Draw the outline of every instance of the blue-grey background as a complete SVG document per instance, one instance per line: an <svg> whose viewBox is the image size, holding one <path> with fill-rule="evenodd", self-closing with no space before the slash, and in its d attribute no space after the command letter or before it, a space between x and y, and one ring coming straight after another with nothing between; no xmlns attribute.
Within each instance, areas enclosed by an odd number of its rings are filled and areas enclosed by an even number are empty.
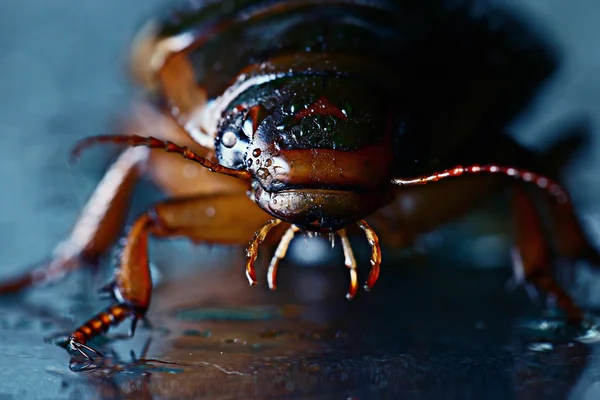
<svg viewBox="0 0 600 400"><path fill-rule="evenodd" d="M69 231L76 217L101 175L104 159L85 158L76 166L69 166L66 160L71 145L79 138L112 130L118 118L123 117L135 93L127 74L127 58L131 39L144 20L170 1L166 0L123 1L119 0L5 0L0 3L0 235L0 277L9 275L47 256L53 248ZM600 245L600 4L591 0L527 0L509 2L528 11L553 34L564 55L561 69L542 90L541 96L513 125L515 136L526 145L540 149L554 140L560 132L555 128L565 121L583 118L589 122L592 134L589 144L566 170L565 185L570 189L580 217L596 245ZM61 392L60 381L28 364L17 363L19 352L0 354L0 398L57 398ZM591 399L600 396L596 365L592 362L573 391L574 398ZM65 362L58 354L43 348L49 363L58 367ZM2 348L9 348L12 340L8 331L3 331Z"/></svg>

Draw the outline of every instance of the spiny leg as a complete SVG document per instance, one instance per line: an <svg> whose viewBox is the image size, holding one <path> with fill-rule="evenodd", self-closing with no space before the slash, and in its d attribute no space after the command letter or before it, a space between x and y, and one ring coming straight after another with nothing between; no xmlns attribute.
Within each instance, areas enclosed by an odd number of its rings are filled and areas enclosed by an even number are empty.
<svg viewBox="0 0 600 400"><path fill-rule="evenodd" d="M340 229L337 233L339 236L341 241L344 254L345 265L349 269L350 275L350 285L349 290L346 296L349 301L356 295L358 288L357 268L357 264L345 229Z"/></svg>
<svg viewBox="0 0 600 400"><path fill-rule="evenodd" d="M90 340L122 322L129 317L133 318L130 330L131 337L135 332L137 320L144 317L150 303L152 284L147 253L148 232L152 230L155 222L149 214L144 214L132 225L120 257L120 264L116 270L111 284L113 296L117 302L76 329L69 337L69 350L76 350L90 360L92 355L102 355L87 345ZM81 349L86 349L89 354L85 354Z"/></svg>
<svg viewBox="0 0 600 400"><path fill-rule="evenodd" d="M372 266L367 280L363 288L367 291L371 290L374 285L377 281L379 277L380 272L381 256L381 251L378 237L373 229L369 226L367 222L361 219L357 224L364 232L371 247L371 254L370 261Z"/></svg>
<svg viewBox="0 0 600 400"><path fill-rule="evenodd" d="M285 257L290 243L294 237L296 233L301 229L296 226L292 224L282 237L277 248L276 249L269 266L267 276L269 287L272 291L276 289L276 279L279 262Z"/></svg>
<svg viewBox="0 0 600 400"><path fill-rule="evenodd" d="M246 275L249 281L250 285L255 285L258 283L256 278L255 263L258 256L258 248L265 239L270 230L281 223L283 221L276 219L269 221L262 226L255 234L248 246L246 253L247 258L246 267Z"/></svg>
<svg viewBox="0 0 600 400"><path fill-rule="evenodd" d="M517 214L517 238L523 261L523 272L526 279L545 292L554 296L558 306L565 311L572 322L580 322L582 318L582 313L562 287L558 284L550 272L548 263L545 258L546 247L542 232L541 224L530 197L516 188L515 193L515 210ZM569 195L558 183L535 172L516 168L496 165L474 165L466 167L459 166L440 172L409 179L393 179L390 183L400 186L411 186L422 185L448 178L474 174L498 174L534 184L554 197L556 206L564 209L571 208Z"/></svg>
<svg viewBox="0 0 600 400"><path fill-rule="evenodd" d="M67 344L68 350L77 352L87 360L92 361L94 357L103 357L102 353L85 344L96 336L107 331L110 327L123 321L134 314L133 308L124 304L113 304L87 321L79 327L69 336Z"/></svg>
<svg viewBox="0 0 600 400"><path fill-rule="evenodd" d="M115 272L114 278L109 287L117 301L105 311L86 322L72 333L69 339L69 348L80 353L85 352L88 359L100 354L87 345L87 342L128 318L133 318L129 334L134 335L137 321L144 318L150 304L152 285L148 255L148 234L160 238L182 236L197 242L209 242L242 244L259 227L270 217L258 208L248 208L252 201L244 194L223 194L170 200L156 205L148 212L139 217L130 228L120 255L119 265ZM235 225L234 221L244 221Z"/></svg>
<svg viewBox="0 0 600 400"><path fill-rule="evenodd" d="M542 292L555 298L557 306L563 310L571 322L577 323L581 322L583 317L582 312L569 295L559 284L555 279L552 273L549 257L550 248L544 235L541 221L531 197L520 187L515 187L513 194L513 206L515 214L516 242L519 264L515 266L519 270L515 271L521 275L526 282L530 282Z"/></svg>
<svg viewBox="0 0 600 400"><path fill-rule="evenodd" d="M556 202L550 202L550 209L551 217L553 224L552 228L557 249L558 254L571 260L579 259L583 259L589 262L593 268L600 268L600 254L596 248L591 244L575 212L571 203L563 204L559 204Z"/></svg>

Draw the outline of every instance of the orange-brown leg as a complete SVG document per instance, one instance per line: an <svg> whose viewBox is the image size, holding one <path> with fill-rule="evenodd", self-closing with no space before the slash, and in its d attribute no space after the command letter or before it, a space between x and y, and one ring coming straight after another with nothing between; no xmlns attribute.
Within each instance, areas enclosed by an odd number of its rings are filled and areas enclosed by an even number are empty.
<svg viewBox="0 0 600 400"><path fill-rule="evenodd" d="M87 342L128 318L132 319L130 335L134 334L137 321L144 318L150 304L152 285L148 256L148 234L162 238L180 236L186 237L196 242L204 242L238 244L246 243L256 230L262 226L270 217L256 206L244 195L224 195L202 196L172 200L158 204L136 220L130 229L121 252L120 263L116 270L113 280L109 286L114 294L115 303L83 324L70 335L68 345L70 350L78 352L90 361L95 356L102 356L99 352L87 346Z"/></svg>
<svg viewBox="0 0 600 400"><path fill-rule="evenodd" d="M254 265L258 255L258 249L261 244L266 238L270 231L280 225L283 221L275 219L269 221L265 224L256 232L247 249L246 275L251 285L257 285L255 266ZM378 236L365 220L357 221L357 226L363 230L371 247L371 269L367 280L363 288L368 292L373 286L379 277L381 260L381 253ZM270 263L267 275L269 286L273 291L276 287L276 278L279 263L285 256L290 243L294 236L301 229L292 224L281 238ZM341 239L345 262L350 274L350 286L346 297L350 300L356 295L358 288L357 266L345 228L335 232Z"/></svg>
<svg viewBox="0 0 600 400"><path fill-rule="evenodd" d="M553 222L552 230L558 254L570 260L581 259L588 261L596 268L600 267L600 254L596 248L591 245L570 203L563 204L559 204L550 200L550 211Z"/></svg>
<svg viewBox="0 0 600 400"><path fill-rule="evenodd" d="M532 199L522 187L516 186L513 193L513 203L516 220L516 249L518 262L515 266L515 275L526 282L530 282L542 292L554 298L556 305L564 311L571 322L578 323L582 321L582 312L569 295L559 284L554 277L549 257L550 253L548 241L544 234L541 222Z"/></svg>
<svg viewBox="0 0 600 400"><path fill-rule="evenodd" d="M49 284L61 278L69 272L86 264L94 264L116 240L122 229L133 189L139 173L139 167L146 159L149 153L148 149L139 148L125 150L107 172L88 201L73 228L69 237L56 248L51 260L47 263L24 274L0 283L0 294L11 293L31 286Z"/></svg>
<svg viewBox="0 0 600 400"><path fill-rule="evenodd" d="M107 331L110 327L119 324L130 316L132 320L130 335L134 334L137 322L144 317L150 303L152 283L147 253L148 232L153 230L156 224L154 218L147 212L132 225L121 254L120 264L115 273L113 281L110 286L117 302L87 321L73 332L69 338L68 345L69 349L80 353L87 358L91 359L90 355L96 355L101 356L101 354L85 344L96 336Z"/></svg>

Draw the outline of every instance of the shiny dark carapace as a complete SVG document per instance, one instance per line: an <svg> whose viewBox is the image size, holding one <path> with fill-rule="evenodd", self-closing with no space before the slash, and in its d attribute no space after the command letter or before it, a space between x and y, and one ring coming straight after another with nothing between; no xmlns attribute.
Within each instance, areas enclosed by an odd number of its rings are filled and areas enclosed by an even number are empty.
<svg viewBox="0 0 600 400"><path fill-rule="evenodd" d="M215 1L195 2L161 20L149 22L136 39L132 55L134 76L148 91L148 105L138 108L122 135L98 136L81 141L74 152L101 141L129 145L108 171L77 222L70 237L61 244L51 264L2 285L2 293L53 280L86 261L96 262L111 246L120 233L135 180L145 172L170 198L141 215L128 231L113 282L107 288L116 302L73 332L68 341L68 348L91 360L100 354L85 343L127 318L143 319L151 300L151 280L148 265L148 237L184 236L198 243L248 244L246 272L252 284L257 283L254 265L260 244L266 241L277 246L268 271L269 284L274 289L277 267L297 232L327 233L339 236L350 276L349 299L357 293L357 267L347 235L347 228L360 227L371 246L371 269L364 287L370 290L379 276L381 253L375 229L384 232L383 240L394 238L398 247L409 247L416 236L455 218L500 191L510 189L516 220L516 268L520 275L554 298L572 322L581 322L581 312L551 274L550 245L527 185L550 194L545 198L554 227L554 251L560 256L585 259L598 265L600 258L583 234L566 193L556 181L551 160L564 158L563 144L540 155L517 145L504 129L532 97L541 83L553 71L556 57L538 33L512 13L473 1Z"/></svg>

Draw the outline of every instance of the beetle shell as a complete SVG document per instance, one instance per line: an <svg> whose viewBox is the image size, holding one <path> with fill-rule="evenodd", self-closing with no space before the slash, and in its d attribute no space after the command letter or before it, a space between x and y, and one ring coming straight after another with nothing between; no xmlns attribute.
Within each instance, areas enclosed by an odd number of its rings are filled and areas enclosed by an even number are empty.
<svg viewBox="0 0 600 400"><path fill-rule="evenodd" d="M235 1L207 3L200 8L177 14L153 26L153 30L138 40L148 51L136 59L136 65L146 67L146 80L158 83L169 111L197 144L215 151L220 164L230 168L248 170L255 178L250 195L265 212L309 230L336 231L352 220L364 218L391 200L392 194L385 185L391 177L421 175L463 164L500 163L526 167L528 157L508 156L503 150L485 143L504 141L504 127L553 67L553 54L531 30L524 29L514 17L493 8L477 15L474 4L457 6L447 2L428 2L418 5L403 2L329 1ZM347 201L361 207L339 207ZM347 211L348 218L338 217Z"/></svg>

